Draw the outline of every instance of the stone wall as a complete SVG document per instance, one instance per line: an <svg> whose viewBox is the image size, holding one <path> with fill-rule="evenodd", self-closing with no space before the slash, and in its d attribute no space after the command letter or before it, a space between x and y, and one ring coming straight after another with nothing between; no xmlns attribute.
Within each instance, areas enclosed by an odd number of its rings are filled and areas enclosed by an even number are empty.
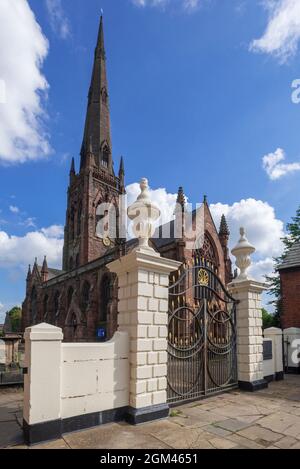
<svg viewBox="0 0 300 469"><path fill-rule="evenodd" d="M124 332L117 332L111 341L98 344L62 343L63 335L61 329L47 324L41 324L27 329L25 335L26 350L25 363L23 424L25 440L30 444L45 440L59 438L64 433L101 424L107 421L124 419L129 403L129 347L128 334Z"/></svg>
<svg viewBox="0 0 300 469"><path fill-rule="evenodd" d="M61 419L124 407L128 405L129 401L129 355L128 334L117 332L111 341L101 344L62 343L61 372Z"/></svg>

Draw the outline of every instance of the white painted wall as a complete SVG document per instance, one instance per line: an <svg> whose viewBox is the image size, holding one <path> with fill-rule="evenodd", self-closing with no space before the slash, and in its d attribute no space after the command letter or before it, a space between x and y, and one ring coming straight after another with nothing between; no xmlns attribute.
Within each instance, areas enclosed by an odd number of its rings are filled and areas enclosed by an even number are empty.
<svg viewBox="0 0 300 469"><path fill-rule="evenodd" d="M264 330L264 335L265 339L271 339L272 341L272 348L274 364L274 374L277 373L282 373L283 371L283 350L282 346L283 336L283 332L280 328L272 327ZM269 375L264 375L267 376Z"/></svg>
<svg viewBox="0 0 300 469"><path fill-rule="evenodd" d="M99 344L97 343L62 343L61 391L61 419L70 417L123 407L129 405L129 344L128 335L123 332L117 332L109 342Z"/></svg>
<svg viewBox="0 0 300 469"><path fill-rule="evenodd" d="M103 343L62 343L63 335L61 329L47 324L41 324L27 329L25 335L25 366L29 368L24 380L24 419L30 425L71 417L123 407L129 405L129 338L127 332L117 332L109 342Z"/></svg>
<svg viewBox="0 0 300 469"><path fill-rule="evenodd" d="M283 330L284 342L285 365L292 368L296 368L300 366L299 361L300 353L300 328L288 328Z"/></svg>
<svg viewBox="0 0 300 469"><path fill-rule="evenodd" d="M275 366L274 349L274 345L273 340L268 338L264 338L263 340L264 344L266 342L270 342L272 345L272 359L266 360L264 358L263 363L263 365L264 377L268 377L273 376L274 378L275 372Z"/></svg>

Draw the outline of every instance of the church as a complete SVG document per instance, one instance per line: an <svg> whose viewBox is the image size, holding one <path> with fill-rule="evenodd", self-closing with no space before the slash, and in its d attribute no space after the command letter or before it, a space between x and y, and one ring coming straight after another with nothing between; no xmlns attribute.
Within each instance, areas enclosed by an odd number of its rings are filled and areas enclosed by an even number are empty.
<svg viewBox="0 0 300 469"><path fill-rule="evenodd" d="M26 296L22 308L22 329L40 323L45 322L62 328L65 341L75 341L90 342L111 339L117 329L118 291L117 279L105 266L111 262L129 253L137 244L136 240L127 241L122 233L117 232L115 238L103 237L99 234L98 225L103 215L99 209L100 205L104 203L112 204L115 208L117 218L119 213L119 200L126 192L124 162L121 158L118 174L114 172L110 123L110 112L103 21L101 17L88 100L86 118L80 157L80 169L76 171L74 157L71 165L68 191L62 266L62 270L52 269L47 263L47 256L40 267L36 258L33 268L29 267L26 282ZM225 217L222 216L220 228L216 228L205 197L203 203L204 225L204 241L201 249L195 250L187 249L184 230L179 238L172 234L167 238L154 237L151 241L153 247L164 257L180 261L184 264L192 263L195 256L214 270L225 285L232 281L232 268L228 249L229 231ZM177 206L181 207L183 213L185 209L185 194L180 186L178 193Z"/></svg>

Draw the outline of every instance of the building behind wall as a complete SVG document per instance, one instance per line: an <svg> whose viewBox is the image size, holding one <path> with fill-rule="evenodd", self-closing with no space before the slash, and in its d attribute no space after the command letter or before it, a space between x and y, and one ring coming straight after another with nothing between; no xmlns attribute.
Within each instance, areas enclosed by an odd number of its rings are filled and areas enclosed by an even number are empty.
<svg viewBox="0 0 300 469"><path fill-rule="evenodd" d="M110 128L110 112L103 25L103 21L101 17L88 100L83 140L80 155L80 169L76 171L74 158L72 159L67 199L67 205L62 266L62 270L48 268L46 256L41 267L36 259L33 268L29 267L26 283L26 297L23 304L22 317L23 330L28 326L42 322L46 322L62 328L66 341L94 341L105 334L105 338L111 338L117 327L117 295L118 287L116 277L108 271L105 265L127 253L137 245L135 240L127 242L117 231L116 238L102 237L99 228L103 215L99 208L102 203L111 204L119 217L119 196L125 195L125 171L122 157L117 175L114 170L111 133ZM223 215L219 231L217 231L205 197L203 205L205 237L203 248L196 252L187 249L184 232L180 237L174 237L174 222L168 238L151 240L153 247L165 257L185 262L190 261L195 255L207 263L216 271L225 284L231 281L231 263L228 251L229 229ZM181 217L185 209L185 196L181 186L178 193L176 217Z"/></svg>
<svg viewBox="0 0 300 469"><path fill-rule="evenodd" d="M290 249L282 263L278 268L281 282L281 295L282 307L281 326L284 328L296 327L300 328L300 242L296 242Z"/></svg>

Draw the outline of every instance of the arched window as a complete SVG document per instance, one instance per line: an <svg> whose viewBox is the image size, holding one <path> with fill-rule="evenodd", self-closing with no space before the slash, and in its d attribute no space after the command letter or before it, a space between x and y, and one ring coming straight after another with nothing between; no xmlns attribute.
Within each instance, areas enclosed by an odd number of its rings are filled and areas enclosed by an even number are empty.
<svg viewBox="0 0 300 469"><path fill-rule="evenodd" d="M69 270L73 270L74 266L74 263L73 258L71 255L69 262Z"/></svg>
<svg viewBox="0 0 300 469"><path fill-rule="evenodd" d="M74 291L73 287L69 287L67 297L67 308L69 308L71 304Z"/></svg>
<svg viewBox="0 0 300 469"><path fill-rule="evenodd" d="M81 226L82 210L82 205L80 204L78 209L77 218L77 236L80 236L81 232Z"/></svg>
<svg viewBox="0 0 300 469"><path fill-rule="evenodd" d="M73 313L71 319L71 326L73 329L73 339L76 335L77 327L78 327L77 318L75 314L76 313Z"/></svg>
<svg viewBox="0 0 300 469"><path fill-rule="evenodd" d="M200 263L204 265L209 265L209 264L215 268L219 267L218 266L218 262L215 247L209 236L205 233L203 245L201 249L199 249L195 252L196 264Z"/></svg>
<svg viewBox="0 0 300 469"><path fill-rule="evenodd" d="M73 240L74 240L75 236L75 214L74 207L72 207L70 217L70 239Z"/></svg>
<svg viewBox="0 0 300 469"><path fill-rule="evenodd" d="M49 299L48 295L45 295L43 302L43 316L44 320L47 320L48 316L48 305Z"/></svg>
<svg viewBox="0 0 300 469"><path fill-rule="evenodd" d="M85 281L82 289L81 298L81 308L83 312L87 312L86 311L88 308L90 301L90 286L89 282Z"/></svg>
<svg viewBox="0 0 300 469"><path fill-rule="evenodd" d="M102 145L101 156L101 165L106 168L108 168L110 157L110 150L109 146L106 142Z"/></svg>
<svg viewBox="0 0 300 469"><path fill-rule="evenodd" d="M58 291L55 292L54 301L54 310L55 318L58 318L59 316L60 311L59 310L59 306L60 292Z"/></svg>
<svg viewBox="0 0 300 469"><path fill-rule="evenodd" d="M100 322L107 322L108 308L109 303L111 299L112 292L111 291L111 279L109 275L105 275L103 278L101 283L100 300L101 305L100 306Z"/></svg>
<svg viewBox="0 0 300 469"><path fill-rule="evenodd" d="M31 293L31 298L30 296L31 304L31 323L34 324L36 323L37 319L37 291L35 286L33 286Z"/></svg>

